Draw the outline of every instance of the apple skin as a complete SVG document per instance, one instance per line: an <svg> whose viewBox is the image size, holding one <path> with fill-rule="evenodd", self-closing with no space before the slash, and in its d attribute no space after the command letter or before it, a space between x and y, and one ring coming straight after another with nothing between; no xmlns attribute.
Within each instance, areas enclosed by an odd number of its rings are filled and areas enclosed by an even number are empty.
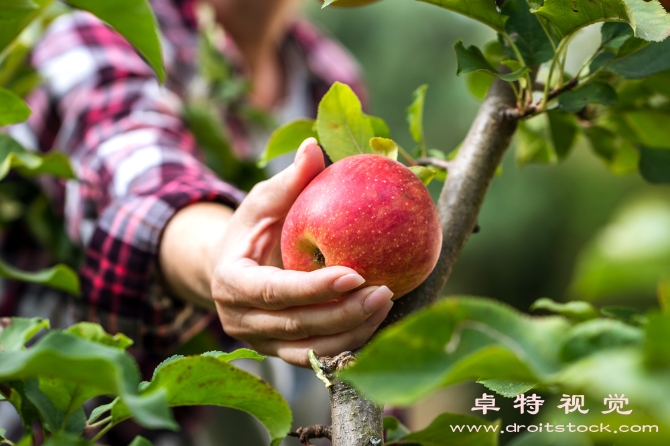
<svg viewBox="0 0 670 446"><path fill-rule="evenodd" d="M344 158L321 172L301 193L287 215L281 235L282 260L287 270L311 271L328 266L343 266L352 268L366 280L363 286L386 285L393 292L396 299L408 293L422 283L436 265L442 245L442 231L436 208L427 189L414 173L400 163L379 155L363 154Z"/></svg>
<svg viewBox="0 0 670 446"><path fill-rule="evenodd" d="M339 0L328 6L337 7L356 7L363 6L377 2L381 0ZM323 3L323 0L318 0L322 3Z"/></svg>

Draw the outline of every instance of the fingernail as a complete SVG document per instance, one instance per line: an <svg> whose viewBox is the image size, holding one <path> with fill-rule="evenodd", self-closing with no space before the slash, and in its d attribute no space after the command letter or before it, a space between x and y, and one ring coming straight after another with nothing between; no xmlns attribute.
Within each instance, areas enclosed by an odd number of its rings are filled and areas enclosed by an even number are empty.
<svg viewBox="0 0 670 446"><path fill-rule="evenodd" d="M375 326L381 323L387 316L390 310L394 304L394 302L390 301L368 318L367 321L370 325Z"/></svg>
<svg viewBox="0 0 670 446"><path fill-rule="evenodd" d="M307 147L313 144L317 144L317 142L315 138L308 138L302 143L297 152L294 161L295 164L298 164L305 153L307 149Z"/></svg>
<svg viewBox="0 0 670 446"><path fill-rule="evenodd" d="M389 288L385 286L381 286L369 295L365 300L363 306L365 313L369 314L374 312L384 305L386 303L390 301L393 296L393 292Z"/></svg>
<svg viewBox="0 0 670 446"><path fill-rule="evenodd" d="M335 280L332 284L332 288L335 292L339 293L343 293L354 289L365 283L365 279L361 276L357 274L347 274Z"/></svg>

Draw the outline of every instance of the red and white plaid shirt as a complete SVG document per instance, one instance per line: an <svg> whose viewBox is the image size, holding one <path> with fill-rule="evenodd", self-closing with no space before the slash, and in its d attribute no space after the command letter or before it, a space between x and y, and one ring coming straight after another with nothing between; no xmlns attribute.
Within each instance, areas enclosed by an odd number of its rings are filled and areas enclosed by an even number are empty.
<svg viewBox="0 0 670 446"><path fill-rule="evenodd" d="M82 285L83 314L78 317L101 323L110 332L122 331L135 339L137 346L156 353L172 347L212 321L215 316L201 312L165 295L155 281L155 262L162 232L168 221L179 209L196 202L215 201L234 207L244 198L243 193L218 178L205 166L195 141L180 117L185 92L194 75L197 56L197 34L193 0L151 0L163 34L163 46L168 78L165 86L159 85L153 72L125 40L90 14L77 11L56 19L32 54L32 64L44 79L44 84L26 100L33 112L28 122L11 128L11 134L28 148L39 151L59 150L68 154L79 179L65 182L50 179L46 190L57 208L62 210L69 236L85 248L85 259L79 271ZM296 41L309 72L308 90L313 115L320 99L334 81L346 82L360 95L365 95L357 66L342 48L304 21L297 21L287 37ZM6 288L0 302L0 316L13 315L25 293L25 287L15 284ZM244 143L244 129L237 128L235 140L238 145ZM22 263L35 267L36 263L24 258Z"/></svg>

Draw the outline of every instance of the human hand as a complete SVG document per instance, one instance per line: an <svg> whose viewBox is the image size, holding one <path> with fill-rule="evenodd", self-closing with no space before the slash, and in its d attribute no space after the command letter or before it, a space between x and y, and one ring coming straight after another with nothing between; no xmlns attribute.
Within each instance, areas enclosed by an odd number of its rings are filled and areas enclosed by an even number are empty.
<svg viewBox="0 0 670 446"><path fill-rule="evenodd" d="M361 347L372 335L385 318L393 304L391 300L393 293L386 287L367 287L353 291L364 283L364 279L350 268L335 266L310 272L288 271L280 268L279 243L284 220L294 201L311 180L325 168L323 155L314 138L308 138L300 147L292 165L280 173L254 187L230 219L223 235L217 244L219 252L211 281L211 291L224 330L232 337L247 341L259 352L278 356L292 364L309 367L308 351L314 348L316 355L334 355Z"/></svg>

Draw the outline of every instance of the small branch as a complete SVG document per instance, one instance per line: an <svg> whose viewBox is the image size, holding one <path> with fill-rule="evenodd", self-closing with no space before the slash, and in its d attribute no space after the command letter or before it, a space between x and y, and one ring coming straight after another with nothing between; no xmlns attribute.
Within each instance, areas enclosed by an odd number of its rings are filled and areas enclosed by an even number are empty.
<svg viewBox="0 0 670 446"><path fill-rule="evenodd" d="M430 157L421 157L416 160L417 165L422 166L429 166L431 165L439 169L445 171L449 170L450 161L442 160L438 158Z"/></svg>
<svg viewBox="0 0 670 446"><path fill-rule="evenodd" d="M408 166L413 166L417 165L417 161L404 149L398 145L398 149L400 154L404 159Z"/></svg>
<svg viewBox="0 0 670 446"><path fill-rule="evenodd" d="M298 438L302 444L306 446L310 446L309 440L317 438L326 438L330 440L332 436L331 427L322 425L313 425L315 426L303 427L299 428L293 432L289 432L289 436Z"/></svg>
<svg viewBox="0 0 670 446"><path fill-rule="evenodd" d="M525 118L536 114L543 111L541 108L542 100L538 100L529 106L522 112L517 108L509 108L502 110L502 114L505 119L512 120L524 119ZM578 85L579 78L575 77L560 88L556 88L550 91L547 96L547 101L551 100L563 93L572 89Z"/></svg>

